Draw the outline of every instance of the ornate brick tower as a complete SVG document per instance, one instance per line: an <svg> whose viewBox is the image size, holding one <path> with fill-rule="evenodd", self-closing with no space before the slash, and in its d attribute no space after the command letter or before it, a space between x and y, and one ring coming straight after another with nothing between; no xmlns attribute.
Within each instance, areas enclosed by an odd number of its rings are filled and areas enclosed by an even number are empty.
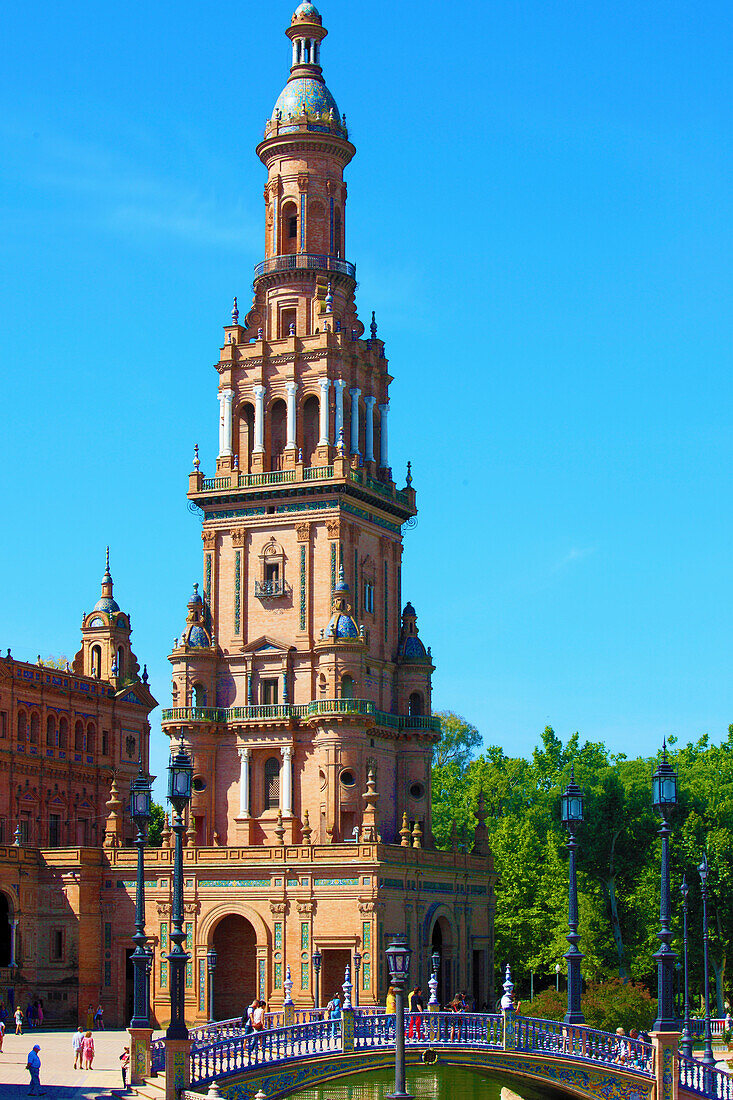
<svg viewBox="0 0 733 1100"><path fill-rule="evenodd" d="M162 713L163 732L186 741L195 759L186 884L192 958L186 993L199 1015L206 1012L205 951L214 943L230 983L217 983L217 1017L235 1016L254 993L282 1004L287 970L292 969L298 1003L314 1004L313 946L323 953L322 993L332 995L352 960L362 959L357 984L364 1004L383 996L387 977L383 949L391 932L406 931L414 947L416 975L425 984L432 950L441 953L441 989L473 988L480 1003L493 997L493 863L480 833L472 851L435 852L431 826L430 761L440 724L431 715L432 657L419 638L415 609L401 600L402 528L417 512L409 470L404 488L394 483L388 452L389 370L373 313L368 338L356 311L356 266L346 258L344 170L355 154L344 120L323 78L319 55L326 31L314 5L301 2L286 33L292 43L292 69L256 151L269 173L265 190L265 258L255 268L253 305L241 322L236 300L218 357L219 449L214 477L203 476L197 450L189 480L189 505L203 520L203 586L189 598L185 628L171 650L173 707ZM156 1014L166 1013L167 970L155 975ZM167 908L159 903L160 944L167 943ZM167 884L169 848L156 856Z"/></svg>
<svg viewBox="0 0 733 1100"><path fill-rule="evenodd" d="M431 659L419 639L411 604L400 623L402 525L416 513L413 488L396 489L389 464L387 426L390 374L374 320L367 340L355 307L355 266L344 258L346 188L342 172L356 152L320 69L320 44L327 33L314 6L299 6L286 33L293 43L293 67L257 151L269 174L265 192L265 260L256 267L253 306L241 325L236 307L218 360L220 427L216 478L192 473L189 496L204 516L204 592L191 598L186 631L172 652L175 717L165 716L167 730L184 733L195 754L200 777L193 808L199 841L250 844L274 839L280 815L288 842L299 841L305 810L318 842L348 839L360 828L368 771L373 769L380 798L380 828L385 841L397 836L405 811L430 845L430 758L436 723L430 716Z"/></svg>

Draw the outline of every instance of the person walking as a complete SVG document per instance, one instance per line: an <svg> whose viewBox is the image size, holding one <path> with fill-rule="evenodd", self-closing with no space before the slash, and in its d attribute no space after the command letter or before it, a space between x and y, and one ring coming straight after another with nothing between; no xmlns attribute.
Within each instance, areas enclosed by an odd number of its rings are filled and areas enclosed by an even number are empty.
<svg viewBox="0 0 733 1100"><path fill-rule="evenodd" d="M409 1038L412 1039L414 1034L418 1040L422 1040L423 1036L422 1029L422 1015L424 1008L421 988L418 984L410 994L409 999L409 1010L410 1014L409 1031Z"/></svg>
<svg viewBox="0 0 733 1100"><path fill-rule="evenodd" d="M22 1029L24 1016L20 1005L17 1006L14 1016L15 1020L16 1028L15 1035L22 1035Z"/></svg>
<svg viewBox="0 0 733 1100"><path fill-rule="evenodd" d="M36 1008L37 1025L40 1029L43 1025L44 1018L43 1005L42 1001L39 998Z"/></svg>
<svg viewBox="0 0 733 1100"><path fill-rule="evenodd" d="M94 1015L94 1019L95 1029L98 1030L104 1031L103 1010L101 1003L98 1006Z"/></svg>
<svg viewBox="0 0 733 1100"><path fill-rule="evenodd" d="M258 1034L258 1045L264 1049L264 1039L263 1035L265 1018L265 1003L258 999L252 1015L252 1023L254 1032Z"/></svg>
<svg viewBox="0 0 733 1100"><path fill-rule="evenodd" d="M120 1057L122 1081L123 1091L127 1092L127 1076L130 1059L130 1051L129 1047L125 1047Z"/></svg>
<svg viewBox="0 0 733 1100"><path fill-rule="evenodd" d="M338 1025L336 1021L340 1020L342 1015L340 998L337 991L334 996L327 1006L327 1010L329 1015L329 1019L333 1022L330 1029L332 1039L336 1039L338 1032Z"/></svg>
<svg viewBox="0 0 733 1100"><path fill-rule="evenodd" d="M74 1069L82 1069L83 1067L82 1061L81 1046L84 1037L84 1033L81 1025L79 1025L77 1030L72 1037L72 1048L74 1052Z"/></svg>
<svg viewBox="0 0 733 1100"><path fill-rule="evenodd" d="M91 1031L88 1030L85 1034L81 1044L81 1052L84 1065L84 1069L91 1071L95 1052L94 1040Z"/></svg>
<svg viewBox="0 0 733 1100"><path fill-rule="evenodd" d="M90 1003L87 1010L86 1017L86 1023L85 1030L89 1031L93 1031L94 1021L94 1012L93 1005Z"/></svg>
<svg viewBox="0 0 733 1100"><path fill-rule="evenodd" d="M396 993L394 985L390 985L387 991L385 1005L384 1024L386 1041L390 1042L394 1041L395 1033L396 1005Z"/></svg>
<svg viewBox="0 0 733 1100"><path fill-rule="evenodd" d="M2 1053L3 1048L3 1044L6 1027L4 1020L0 1017L0 1053Z"/></svg>
<svg viewBox="0 0 733 1100"><path fill-rule="evenodd" d="M26 1019L30 1030L34 1029L35 1023L35 1010L33 1002L29 1001L27 1006L26 1015Z"/></svg>
<svg viewBox="0 0 733 1100"><path fill-rule="evenodd" d="M30 1076L30 1084L29 1095L45 1095L40 1086L40 1075L41 1063L39 1055L40 1047L37 1043L28 1055L27 1066Z"/></svg>

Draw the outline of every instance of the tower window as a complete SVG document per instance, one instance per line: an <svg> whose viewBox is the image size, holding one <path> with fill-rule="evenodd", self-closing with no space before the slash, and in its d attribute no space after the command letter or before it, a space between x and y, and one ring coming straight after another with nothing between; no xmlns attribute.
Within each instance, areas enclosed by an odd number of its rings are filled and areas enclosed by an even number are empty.
<svg viewBox="0 0 733 1100"><path fill-rule="evenodd" d="M297 215L293 215L288 218L288 235L289 239L297 239L298 223L298 219Z"/></svg>
<svg viewBox="0 0 733 1100"><path fill-rule="evenodd" d="M64 954L64 934L62 929L55 928L51 930L50 941L50 957L51 961L59 961L63 960Z"/></svg>
<svg viewBox="0 0 733 1100"><path fill-rule="evenodd" d="M268 563L265 564L265 583L270 584L279 582L279 563Z"/></svg>
<svg viewBox="0 0 733 1100"><path fill-rule="evenodd" d="M49 819L49 847L55 848L59 846L60 840L60 815L56 814L50 814Z"/></svg>
<svg viewBox="0 0 733 1100"><path fill-rule="evenodd" d="M39 744L40 720L38 713L34 712L31 714L30 725L30 740L32 744Z"/></svg>
<svg viewBox="0 0 733 1100"><path fill-rule="evenodd" d="M92 647L91 654L91 673L93 677L98 678L101 676L101 647L97 645Z"/></svg>
<svg viewBox="0 0 733 1100"><path fill-rule="evenodd" d="M280 761L275 757L271 757L266 761L264 771L264 801L266 810L279 807L279 791Z"/></svg>
<svg viewBox="0 0 733 1100"><path fill-rule="evenodd" d="M56 745L56 721L54 715L48 715L47 720L46 742L47 748L54 748Z"/></svg>
<svg viewBox="0 0 733 1100"><path fill-rule="evenodd" d="M423 699L421 693L417 692L413 692L409 697L408 706L408 712L409 716L421 716L423 713Z"/></svg>
<svg viewBox="0 0 733 1100"><path fill-rule="evenodd" d="M261 686L261 701L263 705L276 705L278 702L278 680L274 678L263 679Z"/></svg>
<svg viewBox="0 0 733 1100"><path fill-rule="evenodd" d="M206 691L203 685L199 683L192 684L193 707L198 708L205 708L207 704L207 696Z"/></svg>
<svg viewBox="0 0 733 1100"><path fill-rule="evenodd" d="M19 711L17 717L17 740L20 742L25 742L27 734L27 722L26 713L23 711Z"/></svg>
<svg viewBox="0 0 733 1100"><path fill-rule="evenodd" d="M297 315L295 308L282 309L280 315L280 338L284 338L290 335L291 327L295 328Z"/></svg>
<svg viewBox="0 0 733 1100"><path fill-rule="evenodd" d="M62 717L59 722L59 748L65 750L67 746L68 732L68 718Z"/></svg>
<svg viewBox="0 0 733 1100"><path fill-rule="evenodd" d="M363 603L364 611L373 614L374 612L374 584L371 582L364 582L364 598Z"/></svg>

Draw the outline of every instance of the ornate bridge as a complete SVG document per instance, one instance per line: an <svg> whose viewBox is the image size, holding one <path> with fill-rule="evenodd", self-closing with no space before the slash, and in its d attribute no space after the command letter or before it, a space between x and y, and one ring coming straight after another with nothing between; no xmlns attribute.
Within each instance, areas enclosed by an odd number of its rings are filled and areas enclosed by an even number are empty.
<svg viewBox="0 0 733 1100"><path fill-rule="evenodd" d="M501 1074L521 1087L522 1081L551 1088L554 1095L601 1100L690 1100L701 1097L711 1100L733 1100L733 1077L678 1054L675 1034L654 1036L652 1044L555 1021L501 1015L426 1013L407 1025L406 1050L408 1066L424 1060ZM377 1010L345 1010L342 1020L323 1020L316 1012L291 1012L294 1022L286 1022L283 1013L271 1014L265 1031L245 1036L238 1019L193 1030L189 1061L190 1081L186 1081L185 1100L198 1100L213 1081L228 1100L252 1100L260 1090L267 1097L283 1096L322 1081L358 1072L389 1068L394 1065L395 1018ZM162 1041L153 1045L153 1067L163 1069Z"/></svg>

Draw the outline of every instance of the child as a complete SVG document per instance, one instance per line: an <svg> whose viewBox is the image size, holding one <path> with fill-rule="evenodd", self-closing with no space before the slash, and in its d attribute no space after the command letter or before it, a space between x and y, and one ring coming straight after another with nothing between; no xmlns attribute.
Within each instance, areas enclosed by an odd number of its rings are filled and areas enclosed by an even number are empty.
<svg viewBox="0 0 733 1100"><path fill-rule="evenodd" d="M123 1091L127 1092L127 1076L130 1057L130 1052L129 1047L125 1047L122 1054L120 1056Z"/></svg>

